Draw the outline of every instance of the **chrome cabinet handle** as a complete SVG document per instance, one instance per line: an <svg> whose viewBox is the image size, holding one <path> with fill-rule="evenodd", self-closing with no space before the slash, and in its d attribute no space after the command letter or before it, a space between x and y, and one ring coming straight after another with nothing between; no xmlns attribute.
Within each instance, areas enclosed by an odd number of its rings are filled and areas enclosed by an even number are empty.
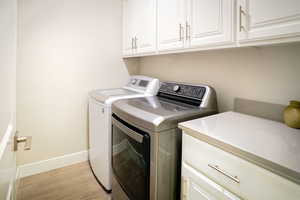
<svg viewBox="0 0 300 200"><path fill-rule="evenodd" d="M183 41L184 38L183 37L182 30L183 32L183 27L181 23L179 25L179 41Z"/></svg>
<svg viewBox="0 0 300 200"><path fill-rule="evenodd" d="M16 131L16 136L14 136L14 141L13 150L16 151L18 150L18 143L22 143L25 142L24 149L25 150L30 150L31 148L32 137L30 136L17 136L17 132Z"/></svg>
<svg viewBox="0 0 300 200"><path fill-rule="evenodd" d="M244 28L242 21L243 23L242 18L243 20L243 15L246 15L246 13L242 8L242 6L239 6L239 32L242 32L242 30L246 30L245 27Z"/></svg>
<svg viewBox="0 0 300 200"><path fill-rule="evenodd" d="M225 176L236 182L236 183L240 183L240 181L237 176L233 176L229 174L223 170L218 167L220 166L208 164L209 167L219 172Z"/></svg>
<svg viewBox="0 0 300 200"><path fill-rule="evenodd" d="M137 42L137 41L138 40L136 36L134 40L135 42L134 43L135 45L135 49L138 49Z"/></svg>
<svg viewBox="0 0 300 200"><path fill-rule="evenodd" d="M190 40L191 36L190 35L190 29L191 27L187 21L186 23L186 40Z"/></svg>

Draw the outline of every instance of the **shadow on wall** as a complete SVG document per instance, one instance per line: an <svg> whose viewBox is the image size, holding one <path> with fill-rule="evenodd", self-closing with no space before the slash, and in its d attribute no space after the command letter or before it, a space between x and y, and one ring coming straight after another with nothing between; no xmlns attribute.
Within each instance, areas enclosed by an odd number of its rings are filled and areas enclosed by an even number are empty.
<svg viewBox="0 0 300 200"><path fill-rule="evenodd" d="M140 68L140 58L124 58L123 60L125 65L127 68L129 75L139 75L140 73L139 66Z"/></svg>
<svg viewBox="0 0 300 200"><path fill-rule="evenodd" d="M241 113L247 114L272 120L280 122L283 122L283 112L286 106L286 105L275 104L264 102L257 101L239 98L235 98L234 101L234 111Z"/></svg>

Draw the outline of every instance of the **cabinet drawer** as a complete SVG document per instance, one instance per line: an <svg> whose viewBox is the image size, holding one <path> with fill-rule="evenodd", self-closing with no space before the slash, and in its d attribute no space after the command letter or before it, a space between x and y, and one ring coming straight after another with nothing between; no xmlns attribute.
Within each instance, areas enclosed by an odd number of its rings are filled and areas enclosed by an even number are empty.
<svg viewBox="0 0 300 200"><path fill-rule="evenodd" d="M284 199L295 200L299 200L300 194L300 186L271 172L231 154L206 143L186 134L183 134L183 164L186 163L202 173L218 184L244 199L255 200L280 200Z"/></svg>
<svg viewBox="0 0 300 200"><path fill-rule="evenodd" d="M181 194L182 200L243 200L237 196L216 183L211 180L204 175L200 172L185 163L183 163L182 168L182 187Z"/></svg>

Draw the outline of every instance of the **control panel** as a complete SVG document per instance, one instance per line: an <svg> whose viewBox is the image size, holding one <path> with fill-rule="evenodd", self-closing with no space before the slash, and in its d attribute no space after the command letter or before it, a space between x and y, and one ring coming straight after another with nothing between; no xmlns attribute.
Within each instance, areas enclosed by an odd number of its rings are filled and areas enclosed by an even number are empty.
<svg viewBox="0 0 300 200"><path fill-rule="evenodd" d="M144 94L151 95L156 95L158 91L160 83L158 79L150 77L137 75L133 75L135 76L131 76L129 81L126 86L123 87L123 88L136 91L137 92L146 93Z"/></svg>
<svg viewBox="0 0 300 200"><path fill-rule="evenodd" d="M191 98L195 99L202 100L204 96L206 91L206 87L199 86L195 85L190 85L178 83L168 82L162 82L159 91L160 93L164 93L172 95L180 96L182 97Z"/></svg>
<svg viewBox="0 0 300 200"><path fill-rule="evenodd" d="M148 86L149 82L148 80L144 80L136 78L132 78L130 81L130 85L138 87L141 87L146 88Z"/></svg>

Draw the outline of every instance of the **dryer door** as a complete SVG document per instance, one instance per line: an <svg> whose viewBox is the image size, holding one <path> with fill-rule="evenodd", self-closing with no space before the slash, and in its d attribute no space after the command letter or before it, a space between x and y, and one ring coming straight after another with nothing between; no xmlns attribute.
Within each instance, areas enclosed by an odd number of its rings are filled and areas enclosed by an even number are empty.
<svg viewBox="0 0 300 200"><path fill-rule="evenodd" d="M150 138L149 134L145 132L134 127L113 114L112 123L113 124L112 131L112 141L113 139L112 148L112 164L114 176L130 200L149 200L150 167Z"/></svg>

